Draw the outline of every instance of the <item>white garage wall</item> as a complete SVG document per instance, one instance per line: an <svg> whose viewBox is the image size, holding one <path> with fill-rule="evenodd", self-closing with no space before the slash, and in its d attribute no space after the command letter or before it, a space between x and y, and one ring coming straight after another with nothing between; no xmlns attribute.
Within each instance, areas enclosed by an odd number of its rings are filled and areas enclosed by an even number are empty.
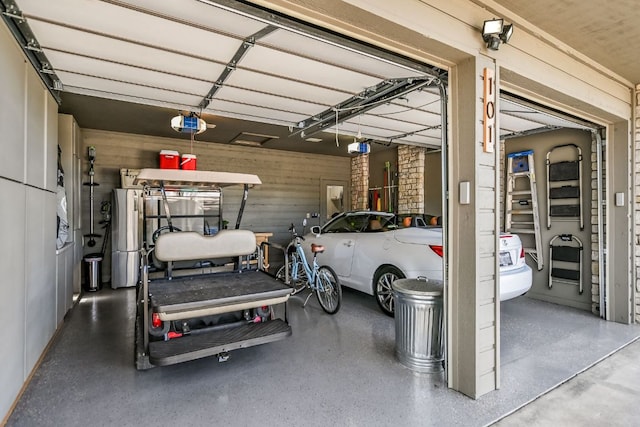
<svg viewBox="0 0 640 427"><path fill-rule="evenodd" d="M56 235L55 186L57 136L57 105L19 49L5 25L0 27L0 106L0 196L0 221L3 225L3 234L0 240L0 269L3 279L0 288L0 322L4 326L2 347L0 345L0 414L4 418L55 332L56 326L56 262L55 239Z"/></svg>

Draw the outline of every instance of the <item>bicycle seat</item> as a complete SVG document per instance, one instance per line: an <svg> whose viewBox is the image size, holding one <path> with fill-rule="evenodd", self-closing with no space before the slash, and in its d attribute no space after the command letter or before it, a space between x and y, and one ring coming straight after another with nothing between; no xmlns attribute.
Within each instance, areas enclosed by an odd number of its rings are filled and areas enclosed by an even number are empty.
<svg viewBox="0 0 640 427"><path fill-rule="evenodd" d="M311 243L311 249L312 253L320 253L324 252L325 249L323 245L319 245Z"/></svg>

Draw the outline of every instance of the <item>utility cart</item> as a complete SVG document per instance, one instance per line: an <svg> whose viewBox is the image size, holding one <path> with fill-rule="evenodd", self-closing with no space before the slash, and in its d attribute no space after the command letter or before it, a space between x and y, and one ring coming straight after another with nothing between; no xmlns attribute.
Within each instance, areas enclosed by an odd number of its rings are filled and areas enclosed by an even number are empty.
<svg viewBox="0 0 640 427"><path fill-rule="evenodd" d="M137 370L173 364L216 355L219 361L226 361L230 350L263 344L283 339L292 334L287 317L287 301L293 289L263 271L262 252L252 231L239 229L249 188L262 182L256 175L202 171L162 169L142 169L135 181L145 186L139 208L141 242L141 278L137 291L137 301L135 358ZM235 229L223 229L222 210L222 189L231 185L243 185L244 190ZM180 220L180 228L173 223Z"/></svg>

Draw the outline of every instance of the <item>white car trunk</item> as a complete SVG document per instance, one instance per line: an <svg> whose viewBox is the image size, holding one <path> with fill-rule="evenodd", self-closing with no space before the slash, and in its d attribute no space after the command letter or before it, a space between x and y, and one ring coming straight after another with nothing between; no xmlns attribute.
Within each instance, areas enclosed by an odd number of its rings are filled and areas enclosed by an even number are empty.
<svg viewBox="0 0 640 427"><path fill-rule="evenodd" d="M503 271L508 271L520 268L525 262L524 254L522 250L522 244L520 239L517 235L504 233L506 234L501 234L499 246L499 253L500 269Z"/></svg>

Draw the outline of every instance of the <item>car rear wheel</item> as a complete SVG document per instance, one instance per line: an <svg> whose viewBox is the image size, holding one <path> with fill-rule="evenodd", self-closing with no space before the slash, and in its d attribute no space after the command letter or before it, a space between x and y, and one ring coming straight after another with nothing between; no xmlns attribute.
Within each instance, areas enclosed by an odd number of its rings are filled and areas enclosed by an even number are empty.
<svg viewBox="0 0 640 427"><path fill-rule="evenodd" d="M392 284L395 280L400 279L405 277L401 271L394 267L390 266L387 266L380 269L377 273L374 279L374 295L379 306L384 313L390 316L394 316L394 303L392 289Z"/></svg>

